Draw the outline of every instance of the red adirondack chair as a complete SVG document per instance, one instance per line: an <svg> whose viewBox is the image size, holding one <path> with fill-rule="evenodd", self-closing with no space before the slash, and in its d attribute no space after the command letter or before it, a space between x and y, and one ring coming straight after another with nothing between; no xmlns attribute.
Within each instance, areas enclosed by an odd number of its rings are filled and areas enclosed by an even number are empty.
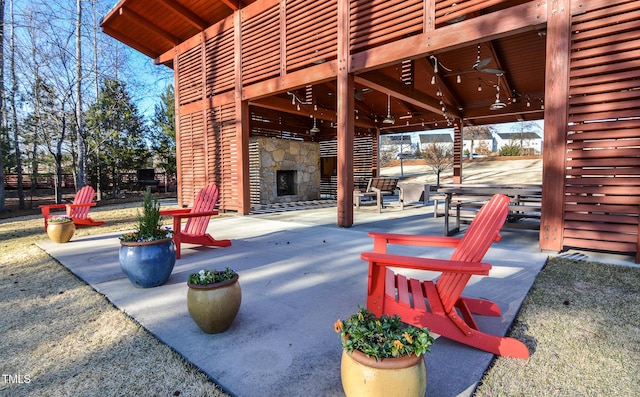
<svg viewBox="0 0 640 397"><path fill-rule="evenodd" d="M211 216L219 213L214 208L218 200L219 192L216 184L210 184L201 189L198 193L192 208L168 210L161 211L161 215L173 217L174 242L176 247L176 258L181 259L181 243L187 243L208 246L226 247L231 245L231 240L216 240L211 235L207 234L206 230ZM183 229L182 227L182 219L187 219Z"/></svg>
<svg viewBox="0 0 640 397"><path fill-rule="evenodd" d="M499 232L507 217L509 198L503 195L495 195L480 209L463 237L425 236L370 232L370 236L374 238L374 252L361 253L361 258L369 262L369 270L367 308L377 315L399 315L405 323L427 328L444 337L499 355L521 358L529 358L529 352L526 346L517 339L486 334L480 331L472 315L500 316L501 312L498 306L491 301L460 296L472 275L488 275L492 265L480 262L493 242L501 239ZM446 260L386 254L387 244L450 247L455 249L450 259ZM420 280L406 277L393 271L389 267L427 270L441 273L437 280Z"/></svg>
<svg viewBox="0 0 640 397"><path fill-rule="evenodd" d="M71 204L64 204L42 205L40 207L44 220L44 228L46 233L49 218L56 214L51 214L51 210L62 209L66 209L66 215L72 218L75 225L80 226L99 226L104 224L104 221L95 221L88 216L90 208L96 205L96 204L93 200L95 192L91 186L87 185L80 189L75 195L74 200Z"/></svg>

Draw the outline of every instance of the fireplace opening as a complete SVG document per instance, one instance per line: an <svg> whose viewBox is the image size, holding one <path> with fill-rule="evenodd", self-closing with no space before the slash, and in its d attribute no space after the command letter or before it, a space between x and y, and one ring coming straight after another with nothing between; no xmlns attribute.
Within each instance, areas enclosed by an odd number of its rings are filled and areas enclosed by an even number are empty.
<svg viewBox="0 0 640 397"><path fill-rule="evenodd" d="M296 195L295 186L295 180L296 170L281 170L277 172L277 196Z"/></svg>

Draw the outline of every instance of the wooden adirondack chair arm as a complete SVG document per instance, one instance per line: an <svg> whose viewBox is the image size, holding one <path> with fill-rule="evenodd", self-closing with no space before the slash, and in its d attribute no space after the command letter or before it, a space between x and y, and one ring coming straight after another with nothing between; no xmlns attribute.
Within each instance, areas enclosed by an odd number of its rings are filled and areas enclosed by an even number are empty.
<svg viewBox="0 0 640 397"><path fill-rule="evenodd" d="M175 209L161 210L160 212L161 216L172 216L180 214L185 214L190 212L192 210L189 208L181 208L179 209Z"/></svg>
<svg viewBox="0 0 640 397"><path fill-rule="evenodd" d="M362 259L371 263L375 263L380 266L389 266L403 268L443 272L458 273L463 273L477 275L488 275L492 265L482 262L473 262L455 261L439 259L416 257L380 253L376 252L365 252L360 255Z"/></svg>
<svg viewBox="0 0 640 397"><path fill-rule="evenodd" d="M48 215L49 214L51 209L61 209L66 208L66 204L54 204L50 205L40 205L39 207L44 215Z"/></svg>
<svg viewBox="0 0 640 397"><path fill-rule="evenodd" d="M401 234L378 232L369 232L370 237L374 238L374 252L386 253L386 244L408 245L417 246L424 246L443 247L456 248L462 239L455 237L424 235L419 235Z"/></svg>
<svg viewBox="0 0 640 397"><path fill-rule="evenodd" d="M373 238L385 240L389 244L413 245L424 246L451 247L456 248L459 244L462 238L443 236L421 235L401 234L378 232L369 232L368 235Z"/></svg>
<svg viewBox="0 0 640 397"><path fill-rule="evenodd" d="M175 218L192 218L196 217L209 216L217 215L220 213L216 210L206 212L192 213L168 213L174 210L166 210L168 211L166 214L163 210L160 215L170 215L174 217Z"/></svg>
<svg viewBox="0 0 640 397"><path fill-rule="evenodd" d="M95 207L97 203L93 202L89 203L75 204L72 203L63 205L66 207L72 208L91 207Z"/></svg>

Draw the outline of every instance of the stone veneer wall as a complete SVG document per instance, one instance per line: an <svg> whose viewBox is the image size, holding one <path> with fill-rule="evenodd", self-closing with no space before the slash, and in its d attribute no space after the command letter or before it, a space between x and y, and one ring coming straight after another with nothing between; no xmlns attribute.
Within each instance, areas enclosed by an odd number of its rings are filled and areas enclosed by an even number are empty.
<svg viewBox="0 0 640 397"><path fill-rule="evenodd" d="M269 204L319 199L320 195L320 149L318 143L267 137L252 137L250 143L251 204ZM296 195L277 196L277 189L276 176L278 170L296 170L295 181Z"/></svg>

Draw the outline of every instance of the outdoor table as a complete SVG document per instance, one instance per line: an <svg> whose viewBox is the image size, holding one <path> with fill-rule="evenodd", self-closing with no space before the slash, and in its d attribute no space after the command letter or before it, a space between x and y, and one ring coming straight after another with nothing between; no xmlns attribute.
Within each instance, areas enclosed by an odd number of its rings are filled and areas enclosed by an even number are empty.
<svg viewBox="0 0 640 397"><path fill-rule="evenodd" d="M485 184L451 184L441 186L437 192L445 195L444 226L444 234L448 236L452 235L460 231L461 208L465 208L477 210L495 194L503 194L510 197L509 214L506 225L511 226L515 226L516 222L524 218L540 218L542 189L541 185L529 184L503 185ZM452 229L449 228L450 220L450 213L453 207L455 207L455 215L456 227Z"/></svg>

